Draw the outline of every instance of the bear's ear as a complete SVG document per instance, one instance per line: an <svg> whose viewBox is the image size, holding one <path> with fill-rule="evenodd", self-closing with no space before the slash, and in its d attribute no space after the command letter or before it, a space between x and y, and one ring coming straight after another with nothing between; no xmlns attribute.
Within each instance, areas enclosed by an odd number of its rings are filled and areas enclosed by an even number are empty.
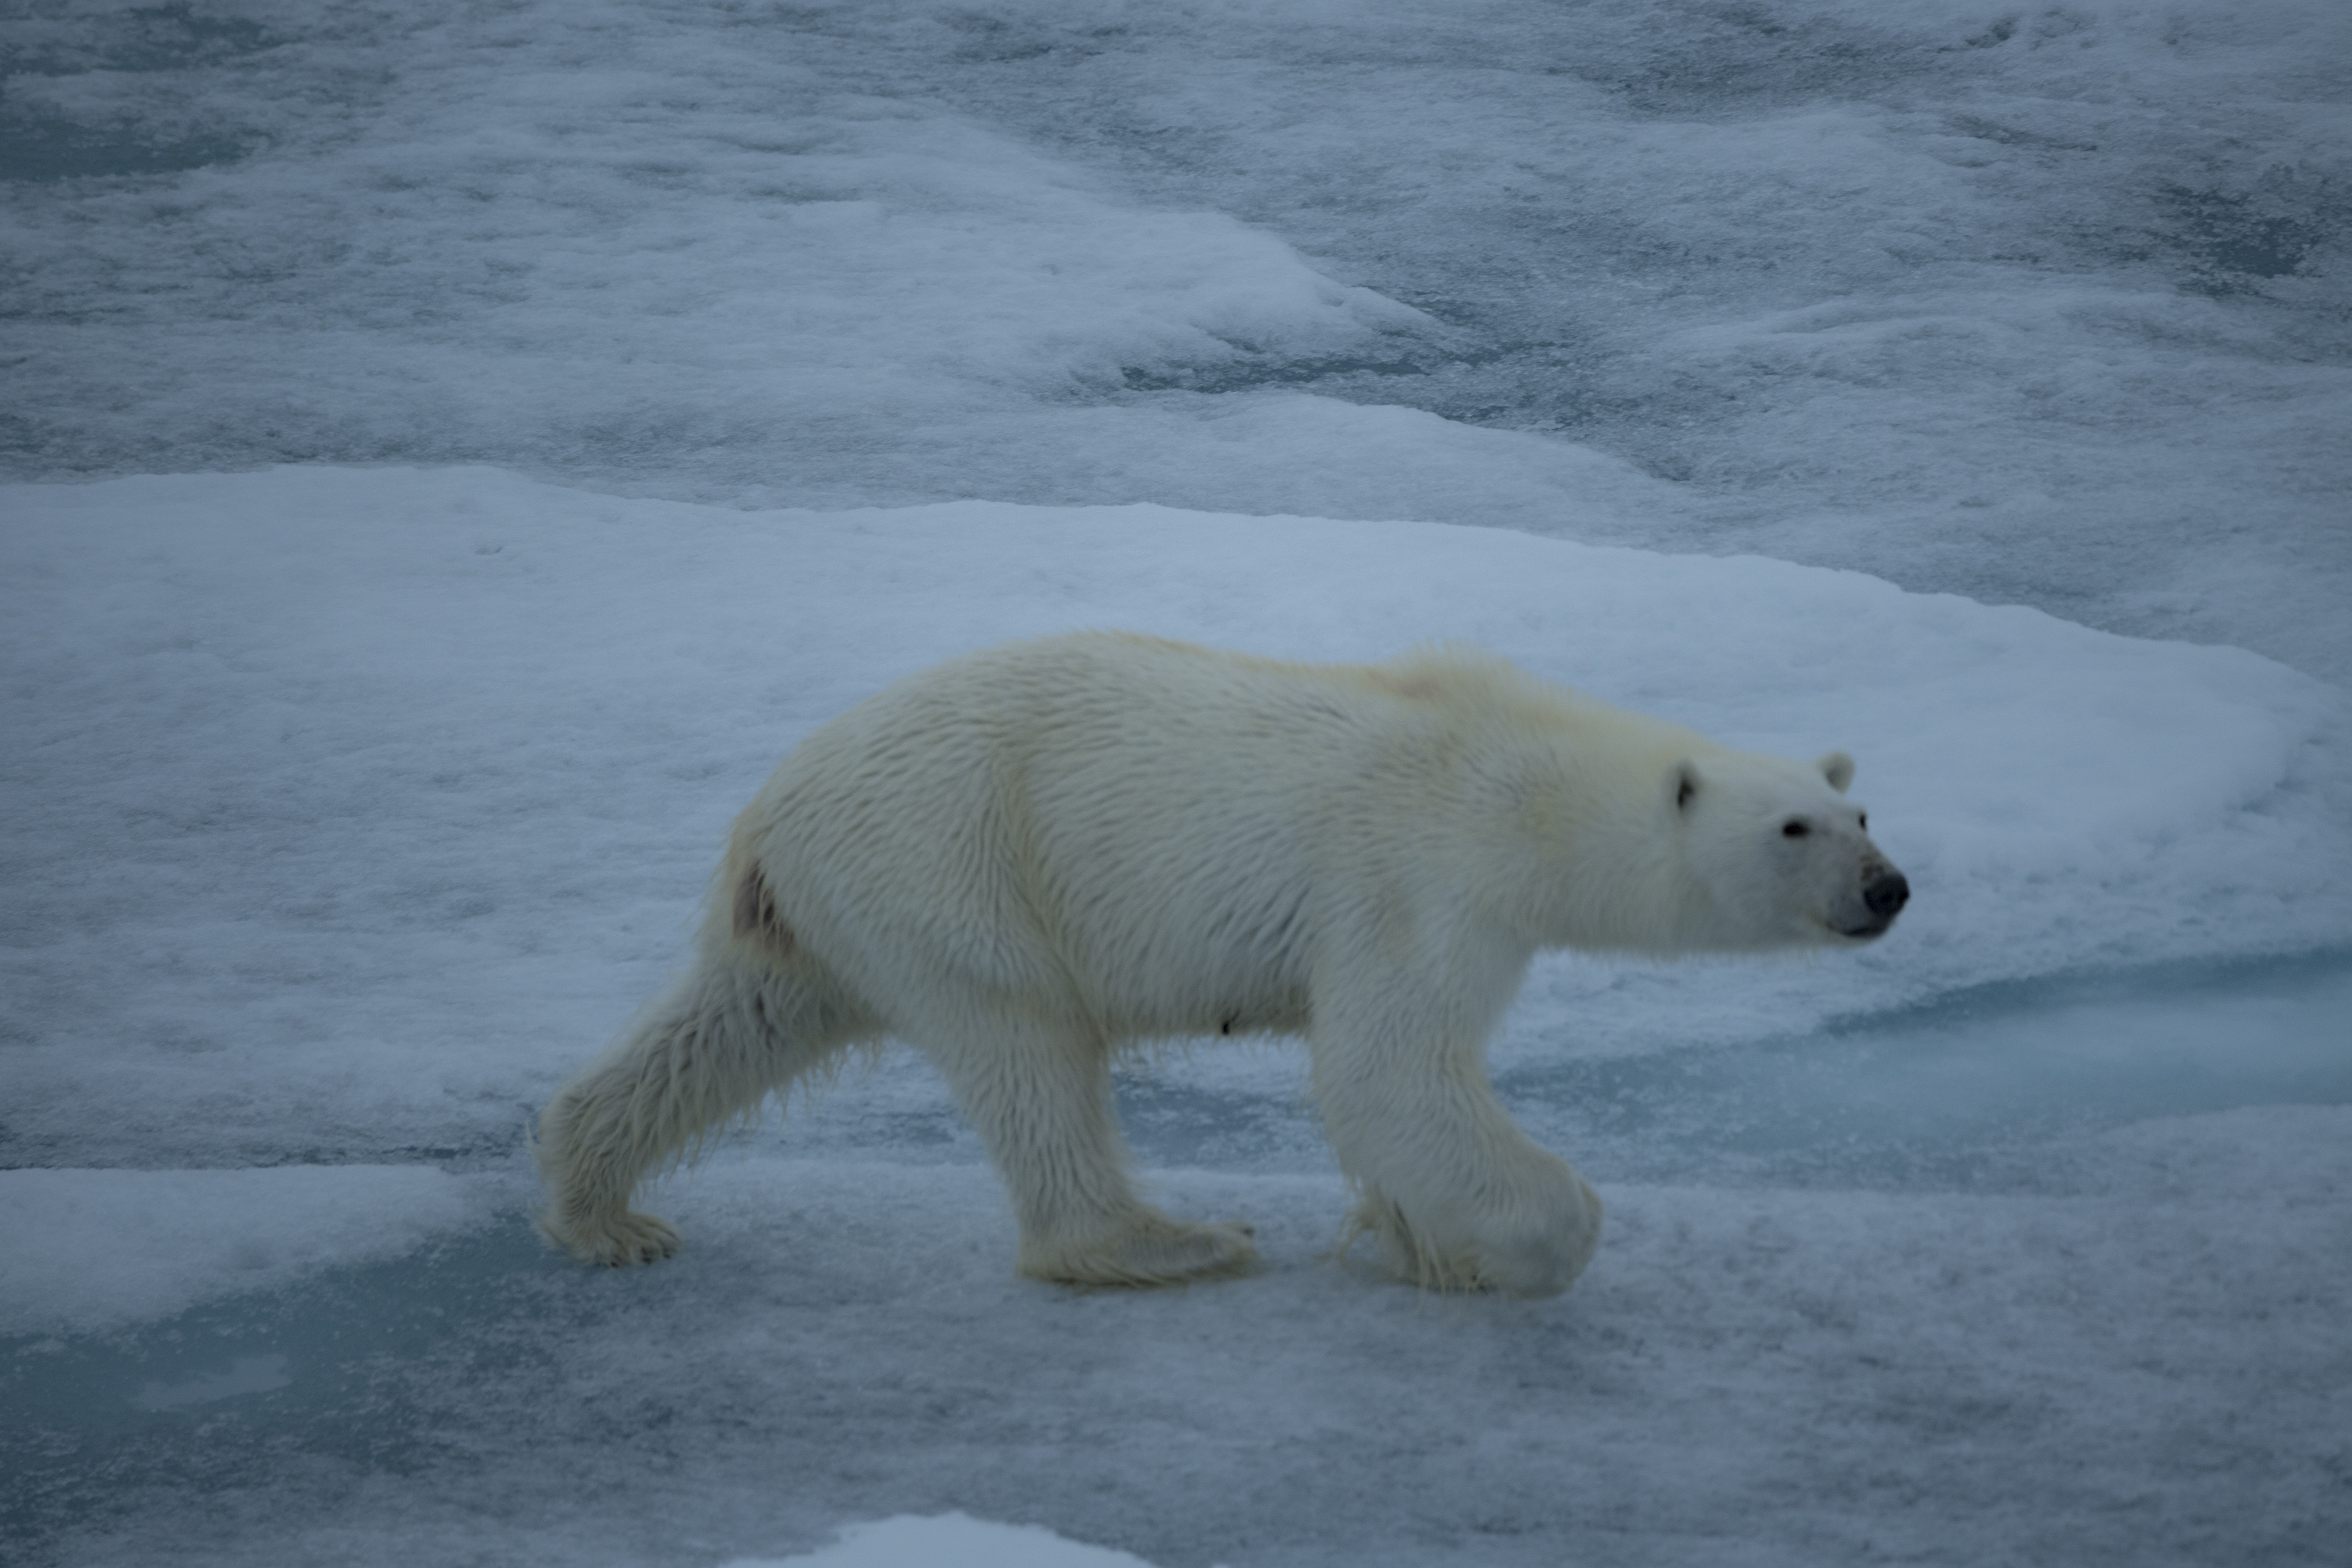
<svg viewBox="0 0 2352 1568"><path fill-rule="evenodd" d="M1699 776L1695 763L1685 758L1672 765L1666 772L1664 781L1664 796L1677 813L1687 808L1696 795L1699 785Z"/></svg>
<svg viewBox="0 0 2352 1568"><path fill-rule="evenodd" d="M1847 790L1854 774L1854 763L1849 755L1842 751L1832 751L1818 759L1817 765L1831 786L1843 795Z"/></svg>

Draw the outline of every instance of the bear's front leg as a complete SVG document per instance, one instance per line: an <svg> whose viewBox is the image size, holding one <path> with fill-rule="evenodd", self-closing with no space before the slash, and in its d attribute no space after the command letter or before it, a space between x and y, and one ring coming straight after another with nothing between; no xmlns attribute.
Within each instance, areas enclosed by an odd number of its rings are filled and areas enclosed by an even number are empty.
<svg viewBox="0 0 2352 1568"><path fill-rule="evenodd" d="M1246 1272L1258 1258L1252 1227L1241 1222L1192 1223L1175 1219L1138 1198L1129 1179L1126 1151L1113 1115L1108 1048L1082 1029L985 1016L922 1031L924 1047L984 1142L1011 1196L1020 1230L1018 1270L1031 1279L1083 1286L1157 1286L1230 1277Z"/></svg>
<svg viewBox="0 0 2352 1568"><path fill-rule="evenodd" d="M1434 965L1419 986L1406 973L1318 997L1312 1037L1314 1089L1327 1131L1342 1168L1362 1194L1352 1233L1371 1233L1399 1277L1429 1289L1490 1289L1530 1298L1564 1291L1588 1265L1599 1245L1603 1212L1598 1194L1561 1159L1533 1142L1513 1122L1492 1091L1483 1059L1486 1030L1514 993L1523 960L1496 963L1483 988L1475 962Z"/></svg>

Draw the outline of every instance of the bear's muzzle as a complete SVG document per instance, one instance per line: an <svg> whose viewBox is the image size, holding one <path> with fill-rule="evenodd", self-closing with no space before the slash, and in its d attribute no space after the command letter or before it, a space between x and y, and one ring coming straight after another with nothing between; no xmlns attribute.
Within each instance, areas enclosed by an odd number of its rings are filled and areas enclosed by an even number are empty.
<svg viewBox="0 0 2352 1568"><path fill-rule="evenodd" d="M1871 918L1865 924L1843 931L1841 934L1854 940L1870 940L1884 934L1906 904L1909 894L1907 880L1901 873L1889 868L1882 868L1870 877L1862 889L1863 902Z"/></svg>

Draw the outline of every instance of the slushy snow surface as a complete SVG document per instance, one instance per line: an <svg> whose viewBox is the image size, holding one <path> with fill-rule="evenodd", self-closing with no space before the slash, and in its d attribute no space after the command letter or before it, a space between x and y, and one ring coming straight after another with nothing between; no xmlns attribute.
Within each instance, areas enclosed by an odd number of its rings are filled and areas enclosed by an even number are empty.
<svg viewBox="0 0 2352 1568"><path fill-rule="evenodd" d="M2352 300L2346 289L2352 13L2332 0L2032 8L1946 0L1295 0L391 5L73 0L0 20L0 1559L36 1563L2334 1563L2352 1533L2352 787L2343 687L2352 677ZM677 965L727 821L797 738L889 680L978 645L1112 626L1310 659L1368 659L1448 637L1738 744L1806 757L1839 746L1916 902L1882 945L1794 963L1541 963L1493 1053L1513 1113L1603 1189L1610 1225L1593 1271L1556 1302L1423 1298L1331 1251L1348 1199L1317 1132L1295 1044L1155 1052L1121 1070L1120 1110L1153 1191L1179 1214L1254 1221L1268 1263L1250 1280L1165 1294L1068 1294L1012 1277L1013 1223L968 1128L911 1052L851 1072L651 1193L688 1248L654 1270L580 1271L535 1240L524 1133L538 1108Z"/></svg>

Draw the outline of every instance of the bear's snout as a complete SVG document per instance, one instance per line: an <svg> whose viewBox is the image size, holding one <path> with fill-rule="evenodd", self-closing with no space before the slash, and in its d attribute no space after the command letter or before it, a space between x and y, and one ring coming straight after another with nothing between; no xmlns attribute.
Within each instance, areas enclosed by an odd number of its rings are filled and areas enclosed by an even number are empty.
<svg viewBox="0 0 2352 1568"><path fill-rule="evenodd" d="M1907 879L1900 873L1890 869L1874 878L1864 888L1864 897L1866 907L1882 921L1890 921L1905 907L1908 898Z"/></svg>
<svg viewBox="0 0 2352 1568"><path fill-rule="evenodd" d="M1849 883L1837 912L1823 922L1839 936L1852 942L1867 942L1885 935L1908 901L1909 889L1906 878L1874 855L1862 866L1859 885Z"/></svg>

